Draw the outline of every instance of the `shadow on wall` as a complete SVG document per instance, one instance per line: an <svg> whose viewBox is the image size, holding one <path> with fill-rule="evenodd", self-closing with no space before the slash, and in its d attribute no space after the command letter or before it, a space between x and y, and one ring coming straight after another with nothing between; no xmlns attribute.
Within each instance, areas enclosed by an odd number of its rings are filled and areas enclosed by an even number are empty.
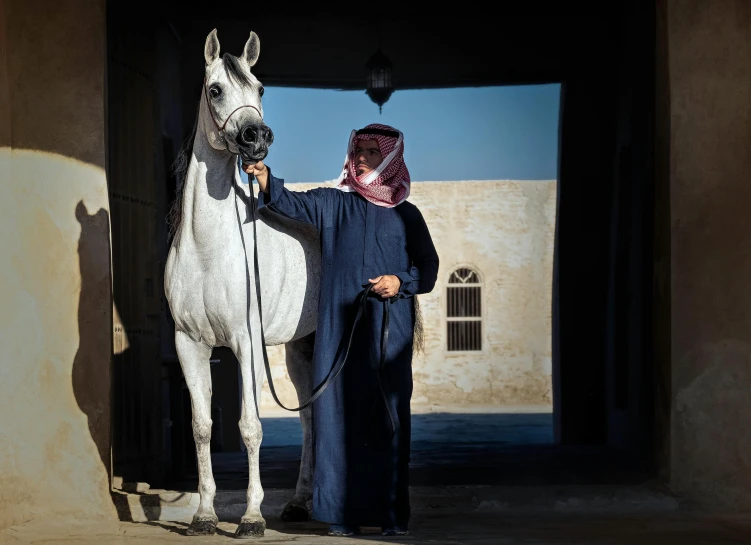
<svg viewBox="0 0 751 545"><path fill-rule="evenodd" d="M89 431L107 473L111 477L110 448L110 356L112 352L111 336L101 334L102 322L110 317L102 312L108 307L101 300L110 298L109 281L103 282L103 277L109 278L109 263L100 257L110 253L109 227L109 216L107 211L101 208L94 214L89 214L82 200L78 202L75 211L76 218L82 227L78 247L81 281L78 311L79 347L74 359L72 371L72 386L78 406L87 417Z"/></svg>
<svg viewBox="0 0 751 545"><path fill-rule="evenodd" d="M110 228L108 212L101 208L94 214L89 214L83 201L79 201L75 211L76 218L82 227L78 247L81 282L78 311L79 347L73 362L72 375L73 391L80 410L87 416L88 428L110 482L112 478L111 447L111 390L112 370L121 354L113 354L112 337L101 335L102 320L109 318L102 315L102 300L110 297L109 281L103 282L103 275L109 276L108 264L100 256L110 254ZM111 497L120 520L133 521L127 494L112 489ZM150 520L157 520L161 514L157 496L136 495L141 509Z"/></svg>

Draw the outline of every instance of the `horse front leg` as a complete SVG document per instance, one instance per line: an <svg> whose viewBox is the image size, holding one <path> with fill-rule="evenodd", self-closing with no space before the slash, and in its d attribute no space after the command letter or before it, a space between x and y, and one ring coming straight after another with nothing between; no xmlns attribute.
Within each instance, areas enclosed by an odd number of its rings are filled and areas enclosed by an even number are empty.
<svg viewBox="0 0 751 545"><path fill-rule="evenodd" d="M264 368L262 354L257 354L252 362L250 340L246 336L234 346L234 351L240 365L242 381L242 393L241 416L239 427L248 454L249 478L247 493L247 508L236 531L235 536L239 538L254 537L264 537L266 523L260 509L264 494L260 479L259 453L263 434L261 424L256 411L256 399L260 400Z"/></svg>
<svg viewBox="0 0 751 545"><path fill-rule="evenodd" d="M303 522L309 519L312 506L313 468L312 406L308 406L299 413L302 430L303 441L299 474L295 492L293 497L286 505L281 514L281 519L288 522ZM286 363L289 375L296 389L298 399L298 403L302 404L310 398L313 389L312 364L315 336L315 332L303 338L285 344Z"/></svg>
<svg viewBox="0 0 751 545"><path fill-rule="evenodd" d="M191 398L192 414L192 425L197 457L198 473L198 490L200 497L199 506L187 531L187 535L214 535L218 521L213 505L216 491L216 487L212 472L210 445L212 425L211 414L211 379L210 364L211 348L204 343L192 341L184 332L178 331L175 337L177 353Z"/></svg>

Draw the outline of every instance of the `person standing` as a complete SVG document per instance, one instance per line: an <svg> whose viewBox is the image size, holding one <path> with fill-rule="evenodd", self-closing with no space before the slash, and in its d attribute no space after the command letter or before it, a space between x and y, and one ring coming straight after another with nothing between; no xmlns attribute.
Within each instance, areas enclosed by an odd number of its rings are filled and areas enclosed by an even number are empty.
<svg viewBox="0 0 751 545"><path fill-rule="evenodd" d="M339 376L313 404L314 469L312 518L330 524L329 535L352 535L361 533L361 526L380 526L384 535L407 535L410 515L409 490L413 340L416 316L414 296L433 291L440 262L428 228L419 208L407 201L412 184L404 158L404 134L388 125L371 124L350 134L344 166L336 187L324 187L302 192L289 191L264 163L243 164L243 171L254 176L260 187L258 206L314 226L320 231L322 265L318 317L314 353L313 384L320 384L347 346L359 294L370 285L370 297L354 335L346 365ZM385 354L381 354L385 326L389 329Z"/></svg>

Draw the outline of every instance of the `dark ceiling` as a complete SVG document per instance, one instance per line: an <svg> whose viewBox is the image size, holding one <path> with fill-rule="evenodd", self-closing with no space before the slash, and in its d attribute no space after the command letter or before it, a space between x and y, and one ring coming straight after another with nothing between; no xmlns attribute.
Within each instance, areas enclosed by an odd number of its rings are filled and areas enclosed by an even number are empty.
<svg viewBox="0 0 751 545"><path fill-rule="evenodd" d="M253 72L266 85L356 90L365 88L367 59L380 47L393 64L394 89L410 89L561 82L570 77L595 73L603 67L617 42L617 11L607 15L533 15L507 15L497 5L489 4L499 13L492 15L486 10L473 11L472 15L454 16L447 10L398 7L389 13L373 14L384 9L379 5L349 5L350 16L340 7L330 5L304 10L281 3L258 3L230 1L206 3L211 9L186 9L185 4L172 1L156 2L145 11L131 1L109 0L108 7L120 21L142 21L145 13L154 21L169 24L182 42L184 55L184 69L190 72L194 64L199 78L203 69L203 47L206 37L213 28L217 29L222 50L239 55L251 29L257 33L261 41L261 56ZM252 4L252 13L244 14Z"/></svg>

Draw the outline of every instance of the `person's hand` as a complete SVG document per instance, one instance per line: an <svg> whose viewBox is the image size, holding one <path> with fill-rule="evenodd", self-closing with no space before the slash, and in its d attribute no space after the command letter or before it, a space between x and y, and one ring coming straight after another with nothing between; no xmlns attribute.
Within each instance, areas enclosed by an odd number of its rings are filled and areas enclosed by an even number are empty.
<svg viewBox="0 0 751 545"><path fill-rule="evenodd" d="M252 175L258 182L260 190L267 193L268 170L262 161L259 161L251 165L244 162L242 164L242 168L249 176Z"/></svg>
<svg viewBox="0 0 751 545"><path fill-rule="evenodd" d="M370 283L374 284L370 291L379 295L384 298L391 298L397 294L401 285L401 281L396 275L382 275L372 279L367 279Z"/></svg>

